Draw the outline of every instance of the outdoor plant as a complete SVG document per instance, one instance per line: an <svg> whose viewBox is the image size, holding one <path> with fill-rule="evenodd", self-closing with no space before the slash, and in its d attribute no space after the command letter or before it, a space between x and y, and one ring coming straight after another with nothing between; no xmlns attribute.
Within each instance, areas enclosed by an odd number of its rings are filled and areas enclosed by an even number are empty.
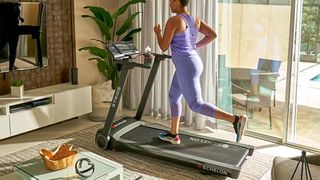
<svg viewBox="0 0 320 180"><path fill-rule="evenodd" d="M101 7L93 6L87 6L83 8L88 9L91 13L91 15L82 15L83 18L89 18L95 21L101 32L104 39L91 39L89 40L101 42L103 48L96 46L89 46L83 47L79 49L80 51L84 50L89 52L93 56L88 59L97 62L97 67L100 73L104 76L106 80L112 80L112 88L116 89L119 79L119 73L115 64L112 60L112 57L106 49L106 45L113 42L118 41L129 41L133 40L133 36L137 33L141 31L141 28L132 28L132 24L133 20L137 17L140 12L134 13L127 18L119 28L117 28L118 18L127 11L130 5L141 3L145 3L147 0L130 0L118 9L113 13L110 12Z"/></svg>
<svg viewBox="0 0 320 180"><path fill-rule="evenodd" d="M10 81L10 85L16 87L21 87L23 85L23 81L18 79L13 79Z"/></svg>

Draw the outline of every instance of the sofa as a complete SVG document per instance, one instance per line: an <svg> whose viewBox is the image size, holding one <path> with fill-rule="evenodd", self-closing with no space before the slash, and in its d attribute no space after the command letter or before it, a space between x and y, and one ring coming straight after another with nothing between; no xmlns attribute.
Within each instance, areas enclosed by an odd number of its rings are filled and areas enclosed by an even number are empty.
<svg viewBox="0 0 320 180"><path fill-rule="evenodd" d="M279 180L290 179L295 169L300 158L300 157L287 158L279 157L275 157L273 162L273 166L271 172L271 176L272 180ZM317 155L308 155L307 158L308 163L309 167L312 177L312 179L320 179L320 156L319 154ZM300 163L298 168L293 179L300 180L301 178L301 164L303 163ZM301 179L306 179L305 165L304 167L303 174L303 178Z"/></svg>

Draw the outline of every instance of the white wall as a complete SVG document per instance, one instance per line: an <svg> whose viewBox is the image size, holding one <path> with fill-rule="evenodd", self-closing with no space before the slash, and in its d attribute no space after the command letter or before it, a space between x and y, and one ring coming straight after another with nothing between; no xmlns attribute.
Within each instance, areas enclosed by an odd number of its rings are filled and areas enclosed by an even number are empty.
<svg viewBox="0 0 320 180"><path fill-rule="evenodd" d="M99 39L103 39L99 29L94 21L87 18L82 18L81 15L86 14L90 14L89 10L82 7L89 6L97 6L104 7L107 11L113 12L120 7L124 3L128 1L122 0L74 0L75 25L75 31L76 57L77 65L79 72L79 83L88 84L94 84L98 82L103 80L102 76L100 75L95 63L88 60L89 57L91 57L89 53L85 51L78 51L78 49L85 46L95 45L99 45L101 44L88 40L92 38ZM125 16L119 20L120 24L122 20L127 15L123 15Z"/></svg>

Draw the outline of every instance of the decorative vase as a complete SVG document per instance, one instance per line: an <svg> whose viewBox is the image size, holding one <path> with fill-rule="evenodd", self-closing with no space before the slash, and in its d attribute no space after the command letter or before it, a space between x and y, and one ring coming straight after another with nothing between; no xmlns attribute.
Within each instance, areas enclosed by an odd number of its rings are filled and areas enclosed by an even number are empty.
<svg viewBox="0 0 320 180"><path fill-rule="evenodd" d="M92 113L89 114L90 119L93 121L105 121L107 116L110 105L114 94L115 90L113 90L111 85L111 81L106 81L108 82L98 83L96 85L92 86L92 109Z"/></svg>
<svg viewBox="0 0 320 180"><path fill-rule="evenodd" d="M18 97L21 99L23 97L24 93L24 85L23 85L19 87L11 86L11 96Z"/></svg>

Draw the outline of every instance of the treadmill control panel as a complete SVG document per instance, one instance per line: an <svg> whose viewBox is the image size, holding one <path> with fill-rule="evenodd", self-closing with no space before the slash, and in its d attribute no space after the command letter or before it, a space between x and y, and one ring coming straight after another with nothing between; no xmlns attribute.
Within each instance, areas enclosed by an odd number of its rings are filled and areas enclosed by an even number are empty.
<svg viewBox="0 0 320 180"><path fill-rule="evenodd" d="M113 55L114 59L129 59L131 55L139 54L140 53L135 46L132 41L127 42L122 41L118 42L112 43L107 46L107 48L112 55Z"/></svg>

